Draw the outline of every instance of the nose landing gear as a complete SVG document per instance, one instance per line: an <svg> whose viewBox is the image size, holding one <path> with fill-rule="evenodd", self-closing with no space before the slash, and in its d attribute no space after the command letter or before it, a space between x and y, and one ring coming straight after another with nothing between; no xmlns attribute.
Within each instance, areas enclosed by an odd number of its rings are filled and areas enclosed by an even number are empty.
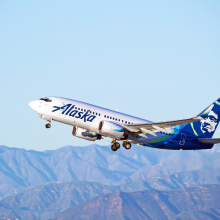
<svg viewBox="0 0 220 220"><path fill-rule="evenodd" d="M49 123L45 125L46 128L50 128L51 126L51 124Z"/></svg>
<svg viewBox="0 0 220 220"><path fill-rule="evenodd" d="M51 126L51 124L50 124L52 120L52 119L44 115L40 115L40 119L41 117L42 119L47 121L50 122L45 125L46 128L50 128Z"/></svg>

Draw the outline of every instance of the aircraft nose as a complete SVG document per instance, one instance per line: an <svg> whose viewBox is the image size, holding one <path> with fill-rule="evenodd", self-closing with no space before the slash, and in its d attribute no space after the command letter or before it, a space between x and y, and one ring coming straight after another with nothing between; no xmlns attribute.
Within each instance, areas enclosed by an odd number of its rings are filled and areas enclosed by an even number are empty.
<svg viewBox="0 0 220 220"><path fill-rule="evenodd" d="M29 101L29 106L34 110L38 109L37 108L37 101L31 101L30 103Z"/></svg>

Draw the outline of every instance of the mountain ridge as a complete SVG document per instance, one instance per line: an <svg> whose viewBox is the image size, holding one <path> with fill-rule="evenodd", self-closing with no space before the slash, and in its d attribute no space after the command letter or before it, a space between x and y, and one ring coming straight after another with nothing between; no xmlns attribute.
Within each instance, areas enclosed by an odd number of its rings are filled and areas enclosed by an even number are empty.
<svg viewBox="0 0 220 220"><path fill-rule="evenodd" d="M179 189L171 191L159 191L151 190L128 193L122 192L114 192L109 194L101 195L71 207L62 212L53 218L51 220L72 220L74 215L74 220L80 220L84 219L93 220L106 219L111 220L118 219L118 220L133 219L181 219L177 216L183 215L183 212L199 211L200 213L204 210L212 209L219 210L218 217L220 219L220 206L219 202L220 198L220 185L209 185L203 186L197 186L185 189Z"/></svg>
<svg viewBox="0 0 220 220"><path fill-rule="evenodd" d="M56 150L49 150L41 152L32 150L28 150L17 148L9 148L5 146L0 146L0 199L24 191L29 188L34 186L38 186L52 182L63 183L74 181L79 181L98 182L107 185L118 185L144 179L155 176L169 175L176 172L195 170L220 168L218 160L220 152L217 147L215 149L195 152L177 152L134 146L128 151L121 147L117 152L112 152L109 146L99 146L94 144L86 147L78 147L68 146L60 148Z"/></svg>
<svg viewBox="0 0 220 220"><path fill-rule="evenodd" d="M87 200L100 195L118 191L123 192L133 192L150 190L169 191L181 188L204 184L220 184L220 168L215 170L191 171L186 171L170 175L171 176L151 177L147 179L115 186L109 186L98 183L76 181L68 183L50 183L40 186L36 186L18 194L4 198L0 202L0 217L11 218L18 217L22 219L26 218L29 219L48 219L63 211L73 205L77 205Z"/></svg>

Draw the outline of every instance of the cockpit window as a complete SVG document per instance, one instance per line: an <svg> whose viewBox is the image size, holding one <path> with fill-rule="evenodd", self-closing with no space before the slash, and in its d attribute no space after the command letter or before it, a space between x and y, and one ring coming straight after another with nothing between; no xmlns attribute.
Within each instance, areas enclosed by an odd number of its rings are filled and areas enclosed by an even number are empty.
<svg viewBox="0 0 220 220"><path fill-rule="evenodd" d="M39 99L42 100L46 102L52 102L52 100L46 97L44 98Z"/></svg>

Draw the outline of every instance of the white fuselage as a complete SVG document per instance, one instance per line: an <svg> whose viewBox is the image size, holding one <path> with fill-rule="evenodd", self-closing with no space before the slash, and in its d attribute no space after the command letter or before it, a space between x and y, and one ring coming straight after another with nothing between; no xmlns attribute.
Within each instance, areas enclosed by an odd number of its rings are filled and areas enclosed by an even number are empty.
<svg viewBox="0 0 220 220"><path fill-rule="evenodd" d="M136 124L142 124L151 123L150 121L142 119L132 116L115 111L93 105L89 104L83 102L65 98L55 97L47 97L53 101L49 102L45 102L44 100L39 100L33 101L29 103L30 107L36 111L39 115L44 116L53 120L73 126L76 126L99 134L99 123L104 120L116 123L117 124L127 125ZM155 137L146 138L135 135L129 135L130 142L137 143L146 143L155 139ZM64 112L62 106L66 106L66 105L71 106ZM158 133L157 138L160 136L164 136L165 134Z"/></svg>

